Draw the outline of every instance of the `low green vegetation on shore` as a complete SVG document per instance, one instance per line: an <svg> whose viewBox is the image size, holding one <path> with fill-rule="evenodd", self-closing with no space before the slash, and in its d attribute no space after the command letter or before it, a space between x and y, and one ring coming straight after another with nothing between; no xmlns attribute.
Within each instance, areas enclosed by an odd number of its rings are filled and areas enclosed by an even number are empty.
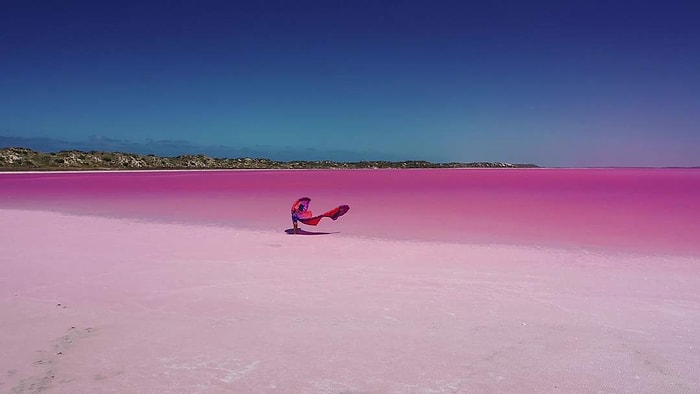
<svg viewBox="0 0 700 394"><path fill-rule="evenodd" d="M355 162L315 161L291 161L285 162L262 158L214 158L203 155L182 155L174 157L161 157L153 155L142 155L131 153L93 151L87 152L75 150L46 153L34 151L26 148L13 147L0 149L0 170L106 170L129 169L349 169L372 168L509 168L532 168L537 166L533 164L515 164L499 162L477 162L465 163L461 162L435 163L424 161L361 161Z"/></svg>

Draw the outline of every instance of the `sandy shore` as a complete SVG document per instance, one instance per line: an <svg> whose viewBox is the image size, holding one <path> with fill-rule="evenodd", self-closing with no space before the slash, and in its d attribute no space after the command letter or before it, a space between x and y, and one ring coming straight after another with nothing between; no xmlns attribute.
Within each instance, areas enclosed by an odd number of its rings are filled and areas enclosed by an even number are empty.
<svg viewBox="0 0 700 394"><path fill-rule="evenodd" d="M223 227L153 223L46 212L1 209L0 248L0 392L17 393L47 392L180 393L241 392L325 393L354 392L417 393L454 392L699 392L700 362L700 258L516 246L373 240L346 235L290 236L281 231L254 231Z"/></svg>

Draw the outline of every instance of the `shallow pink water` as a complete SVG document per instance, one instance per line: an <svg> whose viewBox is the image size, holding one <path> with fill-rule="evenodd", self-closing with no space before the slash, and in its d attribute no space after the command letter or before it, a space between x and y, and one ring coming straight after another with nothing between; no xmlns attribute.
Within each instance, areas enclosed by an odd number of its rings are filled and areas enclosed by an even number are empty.
<svg viewBox="0 0 700 394"><path fill-rule="evenodd" d="M697 170L470 170L464 171L283 171L62 174L0 174L0 375L0 392L26 393L139 392L199 393L222 392L335 393L344 392L420 393L431 392L698 392L700 321ZM291 202L302 194L312 196L317 212L345 202L353 208L337 222L324 219L314 231L340 234L325 237L285 236ZM584 249L580 246L662 252L645 254ZM457 241L453 243L364 239L369 237ZM184 222L215 225L177 225L154 222ZM479 245L486 241L526 245ZM574 248L539 247L560 244ZM82 214L65 215L44 210Z"/></svg>
<svg viewBox="0 0 700 394"><path fill-rule="evenodd" d="M314 211L321 211L340 204L349 204L352 210L338 222L324 221L314 230L381 238L435 240L455 242L482 242L613 248L646 252L700 254L700 169L470 169L466 170L350 170L137 172L0 174L0 208L37 209L106 216L139 218L145 220L215 224L261 229L285 229L290 227L289 208L296 197L311 196Z"/></svg>

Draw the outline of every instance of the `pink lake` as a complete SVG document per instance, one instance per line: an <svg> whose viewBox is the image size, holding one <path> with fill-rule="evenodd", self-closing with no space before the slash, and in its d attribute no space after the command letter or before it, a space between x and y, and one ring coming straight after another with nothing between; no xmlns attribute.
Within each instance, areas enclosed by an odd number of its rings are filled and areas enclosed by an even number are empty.
<svg viewBox="0 0 700 394"><path fill-rule="evenodd" d="M488 393L535 392L700 393L700 220L700 169L521 169L453 170L210 171L0 174L0 392L21 393ZM351 211L337 221L325 219L316 227L304 227L310 236L289 236L291 202L300 196L310 196L315 213L346 203Z"/></svg>
<svg viewBox="0 0 700 394"><path fill-rule="evenodd" d="M265 230L282 231L290 226L289 209L295 199L304 195L312 198L312 210L319 212L340 204L350 204L351 212L336 225L325 223L309 230L330 230L361 237L475 243L492 243L615 249L655 253L700 254L700 169L466 169L462 170L326 170L145 172L0 174L0 207L48 210L71 213L167 222L220 225Z"/></svg>

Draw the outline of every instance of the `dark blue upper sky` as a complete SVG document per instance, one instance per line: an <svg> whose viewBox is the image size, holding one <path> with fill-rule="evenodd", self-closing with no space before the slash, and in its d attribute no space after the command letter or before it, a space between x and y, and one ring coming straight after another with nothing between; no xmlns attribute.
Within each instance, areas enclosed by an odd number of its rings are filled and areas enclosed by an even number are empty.
<svg viewBox="0 0 700 394"><path fill-rule="evenodd" d="M550 166L700 166L700 7L693 2L603 1L266 1L262 2L152 1L129 2L0 0L0 136L39 147L48 143L83 148L126 147L156 153L250 153L278 159L362 159L531 162Z"/></svg>

